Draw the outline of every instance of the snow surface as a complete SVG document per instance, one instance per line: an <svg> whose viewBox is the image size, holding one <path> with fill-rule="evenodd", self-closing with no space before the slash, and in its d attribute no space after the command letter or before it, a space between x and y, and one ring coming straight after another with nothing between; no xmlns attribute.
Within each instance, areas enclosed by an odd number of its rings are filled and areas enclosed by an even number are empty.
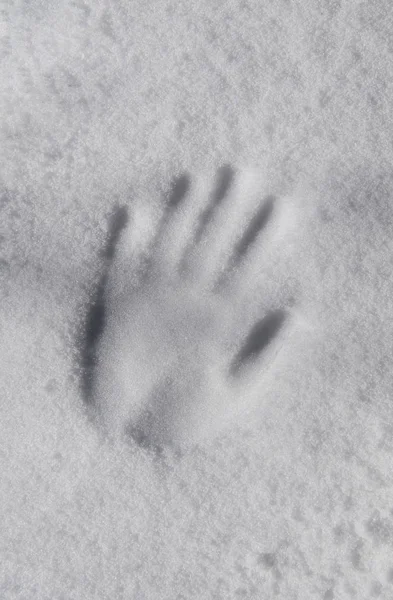
<svg viewBox="0 0 393 600"><path fill-rule="evenodd" d="M393 19L391 1L212 1L66 1L9 0L1 5L0 113L1 117L0 221L1 443L0 598L9 599L121 599L144 600L260 598L337 600L393 597L393 518L392 297L392 176ZM196 198L207 202L218 170L226 163L234 168L234 185L226 200L234 208L273 196L293 210L285 233L278 216L261 233L249 271L241 276L246 291L260 275L261 308L290 307L301 327L284 339L280 351L261 370L268 374L259 402L249 402L248 392L238 392L245 410L214 422L208 438L197 433L212 424L203 409L196 413L196 428L183 416L177 431L195 434L196 443L179 454L159 453L133 439L106 435L96 418L100 403L87 402L81 382L81 333L99 283L107 280L108 312L129 325L133 309L110 300L135 276L128 257L155 236L173 178L188 172ZM114 206L126 206L130 219L117 244L113 265L104 252ZM244 232L246 225L227 218L214 239L214 252L226 251L224 240ZM125 357L109 325L101 340L120 375ZM149 302L169 293L155 278ZM187 287L181 305L196 315ZM148 320L141 318L140 342L147 340ZM247 187L255 174L257 195L249 195ZM109 415L117 416L107 397L103 401ZM177 233L181 243L188 230L186 226ZM145 381L157 373L149 365ZM167 308L165 319L179 315Z"/></svg>

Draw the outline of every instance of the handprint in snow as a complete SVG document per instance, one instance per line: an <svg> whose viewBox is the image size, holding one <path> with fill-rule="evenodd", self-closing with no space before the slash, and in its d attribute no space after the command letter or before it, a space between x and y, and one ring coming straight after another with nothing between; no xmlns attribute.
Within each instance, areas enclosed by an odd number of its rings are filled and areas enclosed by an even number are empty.
<svg viewBox="0 0 393 600"><path fill-rule="evenodd" d="M226 166L219 169L213 189L206 193L194 188L185 174L174 181L153 232L137 243L137 217L129 222L126 208L118 209L114 214L105 256L107 268L88 318L84 356L85 390L96 418L107 435L114 439L132 439L143 447L159 450L165 447L184 448L198 442L237 415L244 405L262 399L264 378L293 326L292 309L287 306L274 306L268 292L269 286L265 286L266 266L274 252L280 254L280 245L286 234L286 225L292 221L286 203L270 195L260 198L255 190L237 186L233 170Z"/></svg>

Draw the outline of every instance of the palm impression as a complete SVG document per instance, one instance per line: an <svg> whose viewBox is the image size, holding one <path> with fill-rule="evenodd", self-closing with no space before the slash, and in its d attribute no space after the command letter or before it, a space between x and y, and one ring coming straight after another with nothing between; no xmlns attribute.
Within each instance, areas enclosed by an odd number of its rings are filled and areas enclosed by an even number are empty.
<svg viewBox="0 0 393 600"><path fill-rule="evenodd" d="M153 231L138 236L138 209L129 224L126 208L118 209L114 214L105 255L107 268L89 317L84 361L86 384L95 417L108 436L115 439L132 439L141 446L157 450L165 447L182 448L195 444L219 429L243 410L245 404L261 401L266 378L280 349L287 344L294 326L293 307L275 291L274 272L286 247L285 241L293 226L292 204L269 195L261 196L251 183L236 177L231 167L221 167L210 191L193 185L185 174L174 181Z"/></svg>

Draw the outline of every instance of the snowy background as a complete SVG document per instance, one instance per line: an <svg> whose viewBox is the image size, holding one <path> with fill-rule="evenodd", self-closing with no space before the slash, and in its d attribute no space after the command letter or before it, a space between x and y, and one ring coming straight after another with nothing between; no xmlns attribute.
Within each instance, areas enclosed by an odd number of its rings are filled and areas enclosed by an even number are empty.
<svg viewBox="0 0 393 600"><path fill-rule="evenodd" d="M0 92L0 326L1 344L0 449L1 455L0 598L161 600L278 598L284 600L393 598L393 515L392 298L393 12L390 0L220 1L6 0L1 5ZM108 216L116 202L132 207L159 201L174 175L187 172L208 182L223 163L263 174L264 190L281 196L303 190L313 201L312 222L299 220L297 253L287 273L304 313L311 316L319 335L294 339L257 411L178 460L163 462L137 446L105 443L87 417L77 372L77 335L102 272L101 252L108 231Z"/></svg>

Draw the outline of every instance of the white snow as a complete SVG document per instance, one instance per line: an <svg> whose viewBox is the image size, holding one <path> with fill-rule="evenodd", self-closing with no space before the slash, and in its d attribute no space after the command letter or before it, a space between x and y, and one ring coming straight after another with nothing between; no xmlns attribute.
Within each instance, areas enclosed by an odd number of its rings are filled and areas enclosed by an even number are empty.
<svg viewBox="0 0 393 600"><path fill-rule="evenodd" d="M391 2L254 0L172 1L12 0L0 8L0 332L1 336L0 399L1 506L0 513L0 598L9 599L120 599L145 600L257 598L301 599L392 598L393 533L392 284L392 97L393 93L392 14ZM233 400L240 408L215 419L207 416L222 385L211 379L207 395L197 394L196 413L165 421L173 428L169 441L194 439L180 454L156 453L131 439L107 436L97 419L97 404L87 405L81 389L78 341L91 299L106 268L102 254L114 205L127 206L131 221L121 235L110 274L108 310L118 325L106 328L106 355L117 376L139 372L138 393L121 404L121 428L135 396L142 409L145 396L139 390L154 383L163 364L163 331L175 332L170 348L201 353L217 347L202 335L196 345L184 345L178 318L204 324L206 299L214 327L229 328L217 316L234 308L230 293L218 309L208 291L186 286L180 291L154 279L148 296L118 305L116 298L135 283L135 261L154 238L173 177L189 173L193 212L173 226L179 245L170 246L174 257L195 225L198 203L208 201L217 171L225 163L236 170L223 221L203 258L222 260L259 203L272 194L284 213L273 215L251 253L248 269L234 283L247 307L260 306L263 312L287 306L297 324L268 363L260 358L265 373L259 402L242 388ZM140 313L139 344L124 352L134 310ZM150 340L150 321L143 312L154 313L157 356L146 350L143 359L137 354ZM109 397L103 400L110 421L119 415ZM203 355L202 376L217 361ZM198 379L182 379L181 397ZM215 358L232 356L226 346L220 347ZM163 321L156 305L164 297Z"/></svg>

